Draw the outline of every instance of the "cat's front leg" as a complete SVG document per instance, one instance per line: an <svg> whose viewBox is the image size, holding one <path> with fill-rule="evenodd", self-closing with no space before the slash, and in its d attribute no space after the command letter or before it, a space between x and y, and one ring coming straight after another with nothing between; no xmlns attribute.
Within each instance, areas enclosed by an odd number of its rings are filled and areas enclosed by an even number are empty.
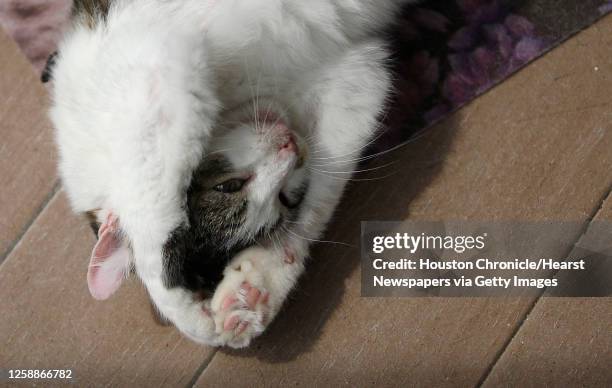
<svg viewBox="0 0 612 388"><path fill-rule="evenodd" d="M292 290L304 268L304 256L301 251L304 247L299 247L287 245L281 248L271 247L252 247L245 250L236 256L225 270L223 280L218 286L210 303L210 313L215 325L215 331L219 343L236 348L241 348L249 345L252 339L260 335L272 321L280 309L288 294Z"/></svg>
<svg viewBox="0 0 612 388"><path fill-rule="evenodd" d="M180 287L168 287L164 282L162 277L155 276L152 271L140 274L159 313L187 337L196 342L213 346L229 346L235 348L241 348L249 345L252 339L260 335L275 317L304 268L303 247L286 244L281 247L250 247L238 254L225 269L222 280L215 291L212 298L203 300L197 294Z"/></svg>
<svg viewBox="0 0 612 388"><path fill-rule="evenodd" d="M179 331L192 340L205 345L217 346L224 345L215 327L215 323L210 312L210 300L201 300L198 295L179 287L169 288L165 285L161 277L151 276L153 277L141 276L145 284L156 309L164 320L170 321Z"/></svg>
<svg viewBox="0 0 612 388"><path fill-rule="evenodd" d="M277 314L290 291L303 271L306 245L300 242L286 239L282 247L251 247L238 254L225 269L223 279L211 299L199 300L196 295L180 287L168 288L160 278L143 276L147 288L161 315L170 321L185 335L196 342L214 346L229 346L235 348L247 347L252 339L262 334Z"/></svg>

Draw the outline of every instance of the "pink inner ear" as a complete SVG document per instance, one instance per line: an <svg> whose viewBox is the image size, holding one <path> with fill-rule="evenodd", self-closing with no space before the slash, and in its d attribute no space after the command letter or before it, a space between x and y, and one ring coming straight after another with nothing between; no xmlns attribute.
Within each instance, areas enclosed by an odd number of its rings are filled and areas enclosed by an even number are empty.
<svg viewBox="0 0 612 388"><path fill-rule="evenodd" d="M117 219L110 214L107 221L100 226L98 242L93 249L88 270L87 279L89 290L93 298L100 300L104 300L110 297L119 287L125 277L129 262L129 250L123 243L117 230Z"/></svg>

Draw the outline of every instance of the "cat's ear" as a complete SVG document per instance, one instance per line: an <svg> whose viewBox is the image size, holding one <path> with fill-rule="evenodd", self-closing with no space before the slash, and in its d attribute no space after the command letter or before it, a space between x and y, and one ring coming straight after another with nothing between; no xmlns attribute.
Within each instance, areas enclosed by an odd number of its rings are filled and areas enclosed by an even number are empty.
<svg viewBox="0 0 612 388"><path fill-rule="evenodd" d="M111 6L112 0L74 0L72 10L72 18L78 22L83 24L93 29L100 21L105 19Z"/></svg>
<svg viewBox="0 0 612 388"><path fill-rule="evenodd" d="M100 300L104 300L108 298L118 289L125 278L129 270L130 256L130 250L123 238L118 227L118 219L110 214L104 223L100 225L98 236L98 241L93 250L91 256L88 270L87 279L89 290L93 298Z"/></svg>

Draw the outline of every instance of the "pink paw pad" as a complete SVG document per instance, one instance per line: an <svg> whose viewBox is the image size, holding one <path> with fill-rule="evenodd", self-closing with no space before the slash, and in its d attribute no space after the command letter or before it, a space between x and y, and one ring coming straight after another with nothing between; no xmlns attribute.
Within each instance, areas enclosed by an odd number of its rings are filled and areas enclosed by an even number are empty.
<svg viewBox="0 0 612 388"><path fill-rule="evenodd" d="M269 299L269 293L263 293L258 289L252 286L247 282L243 282L237 294L244 298L239 298L236 294L225 297L222 302L221 307L221 311L227 311L233 309L233 308L255 310L258 304L267 304ZM249 322L240 320L240 315L229 315L225 320L223 324L223 329L226 331L235 331L237 336L246 331L250 324Z"/></svg>

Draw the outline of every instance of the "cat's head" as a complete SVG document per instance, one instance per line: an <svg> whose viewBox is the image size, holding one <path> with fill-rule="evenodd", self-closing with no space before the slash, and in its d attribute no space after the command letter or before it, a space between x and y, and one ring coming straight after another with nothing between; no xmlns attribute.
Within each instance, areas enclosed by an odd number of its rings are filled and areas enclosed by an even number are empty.
<svg viewBox="0 0 612 388"><path fill-rule="evenodd" d="M279 233L284 233L297 219L304 196L308 188L307 147L288 115L274 104L260 102L257 106L248 104L241 108L226 113L215 130L206 155L194 174L187 195L186 205L189 222L176 230L166 245L164 255L165 280L168 286L179 286L194 290L213 289L221 278L222 272L229 259L249 245L274 243Z"/></svg>
<svg viewBox="0 0 612 388"><path fill-rule="evenodd" d="M273 103L266 103L264 110L249 104L224 114L215 129L204 156L191 179L191 183L184 194L184 209L188 218L171 233L163 248L163 282L167 288L179 287L197 293L213 291L222 279L223 271L230 260L243 249L256 244L264 245L277 244L298 219L309 184L308 145L288 115ZM115 261L119 267L124 266L130 253L124 243L127 239L119 236L119 219L103 210L89 213L91 223L99 238L93 255L103 257L105 261ZM120 285L120 279L114 271L98 270L95 262L88 276L91 293L99 299L105 299Z"/></svg>

